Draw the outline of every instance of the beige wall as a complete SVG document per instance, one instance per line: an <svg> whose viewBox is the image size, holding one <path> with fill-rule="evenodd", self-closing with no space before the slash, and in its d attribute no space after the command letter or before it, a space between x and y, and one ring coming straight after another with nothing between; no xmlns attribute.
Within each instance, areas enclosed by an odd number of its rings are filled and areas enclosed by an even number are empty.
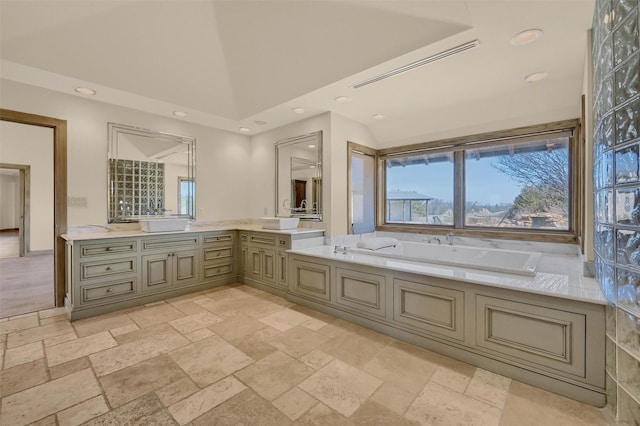
<svg viewBox="0 0 640 426"><path fill-rule="evenodd" d="M29 190L30 214L29 220L30 226L29 251L52 250L54 233L53 216L53 130L50 128L0 121L0 163L30 165L31 176Z"/></svg>
<svg viewBox="0 0 640 426"><path fill-rule="evenodd" d="M87 207L68 207L68 225L107 224L107 122L113 122L131 125L171 133L196 137L196 182L197 220L216 220L244 218L250 213L251 199L246 195L251 184L249 167L250 151L249 137L189 123L180 120L141 112L108 104L5 80L0 80L0 106L3 108L53 117L68 121L68 197L87 197Z"/></svg>

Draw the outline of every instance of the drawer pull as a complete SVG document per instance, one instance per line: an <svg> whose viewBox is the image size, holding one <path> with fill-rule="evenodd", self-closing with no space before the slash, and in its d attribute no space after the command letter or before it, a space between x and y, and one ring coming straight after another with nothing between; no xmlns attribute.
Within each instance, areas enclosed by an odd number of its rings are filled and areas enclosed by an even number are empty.
<svg viewBox="0 0 640 426"><path fill-rule="evenodd" d="M107 246L106 251L111 251L114 249L112 247L108 247Z"/></svg>
<svg viewBox="0 0 640 426"><path fill-rule="evenodd" d="M108 288L106 291L106 293L111 293L113 292L113 288Z"/></svg>
<svg viewBox="0 0 640 426"><path fill-rule="evenodd" d="M109 266L105 268L106 271L110 271L113 269L111 268L113 267Z"/></svg>

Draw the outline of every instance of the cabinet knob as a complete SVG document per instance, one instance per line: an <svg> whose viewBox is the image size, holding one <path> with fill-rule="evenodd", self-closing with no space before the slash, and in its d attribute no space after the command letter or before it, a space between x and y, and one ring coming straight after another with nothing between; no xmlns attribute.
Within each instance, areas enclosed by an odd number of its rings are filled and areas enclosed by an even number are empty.
<svg viewBox="0 0 640 426"><path fill-rule="evenodd" d="M172 255L173 254L169 253L168 252L167 257L171 257Z"/></svg>
<svg viewBox="0 0 640 426"><path fill-rule="evenodd" d="M113 268L109 266L105 268L107 272L108 271L111 271L112 269Z"/></svg>
<svg viewBox="0 0 640 426"><path fill-rule="evenodd" d="M108 288L106 291L106 293L111 293L113 292L113 288Z"/></svg>
<svg viewBox="0 0 640 426"><path fill-rule="evenodd" d="M108 247L107 246L106 251L112 251L112 247Z"/></svg>

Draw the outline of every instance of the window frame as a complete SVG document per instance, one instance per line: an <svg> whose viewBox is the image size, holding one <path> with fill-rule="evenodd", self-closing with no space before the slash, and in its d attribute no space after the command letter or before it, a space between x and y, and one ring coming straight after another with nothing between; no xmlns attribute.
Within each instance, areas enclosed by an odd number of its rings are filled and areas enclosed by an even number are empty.
<svg viewBox="0 0 640 426"><path fill-rule="evenodd" d="M433 234L438 235L453 232L458 236L505 239L511 239L563 243L580 243L584 213L583 198L584 172L584 155L583 140L580 136L581 128L579 118L549 123L416 144L382 149L377 151L378 169L376 230L383 231ZM518 143L560 135L569 131L569 162L568 166L569 180L569 195L568 230L502 228L482 227L464 225L465 206L465 178L464 173L465 151L471 147L476 148L508 144L509 142ZM452 152L454 164L454 221L453 226L443 225L390 223L386 221L386 172L385 161L391 158L406 155L437 152Z"/></svg>
<svg viewBox="0 0 640 426"><path fill-rule="evenodd" d="M373 157L374 163L374 227L377 229L379 219L378 212L379 202L378 193L379 183L378 176L380 175L379 168L380 163L377 155L378 151L374 149L351 141L347 141L347 225L347 234L354 234L352 219L353 212L352 211L352 167L353 152L355 151L365 155Z"/></svg>

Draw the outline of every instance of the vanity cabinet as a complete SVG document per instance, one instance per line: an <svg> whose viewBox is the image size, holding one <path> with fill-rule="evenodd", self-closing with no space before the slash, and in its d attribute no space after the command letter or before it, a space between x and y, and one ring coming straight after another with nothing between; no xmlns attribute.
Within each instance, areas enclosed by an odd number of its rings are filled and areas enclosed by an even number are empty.
<svg viewBox="0 0 640 426"><path fill-rule="evenodd" d="M240 241L238 275L241 282L263 288L267 290L276 290L276 294L284 296L289 286L289 256L287 251L294 246L298 247L305 244L318 245L323 243L323 231L319 230L302 233L271 232L249 231L240 231L239 235Z"/></svg>
<svg viewBox="0 0 640 426"><path fill-rule="evenodd" d="M203 279L207 280L211 279L230 278L234 277L234 270L235 258L234 253L235 231L227 231L223 232L215 232L207 233L202 236L202 266Z"/></svg>
<svg viewBox="0 0 640 426"><path fill-rule="evenodd" d="M90 240L67 241L66 290L65 304L71 320L100 314L119 309L151 302L189 292L201 290L217 285L228 284L236 281L234 247L236 231L216 231L212 232L186 232L167 235L96 239Z"/></svg>
<svg viewBox="0 0 640 426"><path fill-rule="evenodd" d="M142 256L142 283L144 291L160 289L176 286L187 285L191 284L199 280L199 254L197 250L188 250Z"/></svg>
<svg viewBox="0 0 640 426"><path fill-rule="evenodd" d="M250 278L255 281L259 282L263 284L276 286L276 256L277 238L275 234L251 233L249 238L250 244L249 252Z"/></svg>

